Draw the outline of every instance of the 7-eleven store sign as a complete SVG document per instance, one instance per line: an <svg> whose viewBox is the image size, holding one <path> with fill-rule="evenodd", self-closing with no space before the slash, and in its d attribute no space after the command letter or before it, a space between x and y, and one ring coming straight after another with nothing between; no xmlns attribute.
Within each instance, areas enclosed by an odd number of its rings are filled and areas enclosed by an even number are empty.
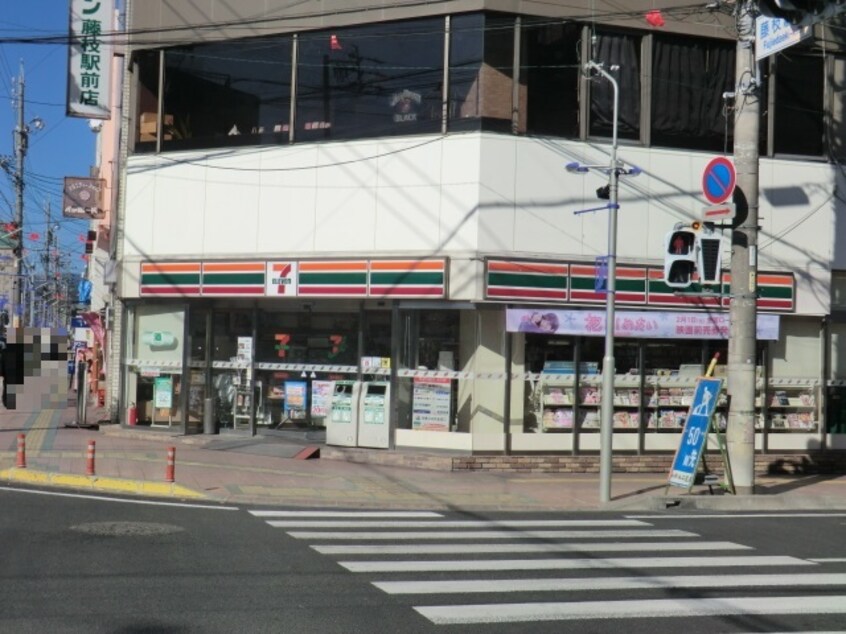
<svg viewBox="0 0 846 634"><path fill-rule="evenodd" d="M266 289L266 295L272 297L297 297L297 262L292 262L267 262Z"/></svg>

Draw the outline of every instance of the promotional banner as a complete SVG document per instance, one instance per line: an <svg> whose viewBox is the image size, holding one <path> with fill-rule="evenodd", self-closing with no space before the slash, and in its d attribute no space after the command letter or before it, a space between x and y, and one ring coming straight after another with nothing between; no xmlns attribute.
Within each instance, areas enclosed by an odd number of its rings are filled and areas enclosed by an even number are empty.
<svg viewBox="0 0 846 634"><path fill-rule="evenodd" d="M614 337L681 339L728 339L730 328L729 312L672 312L650 311L616 311ZM589 336L605 336L605 312L596 310L532 309L506 309L506 328L508 332L521 332ZM757 319L757 340L778 340L780 320L778 315L768 315L758 314Z"/></svg>
<svg viewBox="0 0 846 634"><path fill-rule="evenodd" d="M71 0L70 5L67 101L66 110L68 116L99 119L110 119L110 114L112 46L104 37L111 29L114 17L114 0Z"/></svg>

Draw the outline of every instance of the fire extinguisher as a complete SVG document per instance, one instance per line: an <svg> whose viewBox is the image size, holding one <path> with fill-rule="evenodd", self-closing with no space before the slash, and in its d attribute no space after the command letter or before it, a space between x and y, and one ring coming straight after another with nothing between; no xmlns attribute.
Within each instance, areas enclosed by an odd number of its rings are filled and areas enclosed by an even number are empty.
<svg viewBox="0 0 846 634"><path fill-rule="evenodd" d="M127 410L127 424L130 426L135 426L137 421L137 409L134 402L130 404Z"/></svg>

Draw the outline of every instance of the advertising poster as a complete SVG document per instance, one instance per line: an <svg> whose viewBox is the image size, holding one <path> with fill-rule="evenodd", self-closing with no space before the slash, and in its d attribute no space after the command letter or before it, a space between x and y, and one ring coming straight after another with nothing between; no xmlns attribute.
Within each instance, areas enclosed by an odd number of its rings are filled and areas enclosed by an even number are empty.
<svg viewBox="0 0 846 634"><path fill-rule="evenodd" d="M730 325L728 312L710 313L642 311L616 311L614 334L619 337L671 338L676 339L728 339ZM596 310L540 309L510 309L506 310L506 328L508 332L519 332L589 336L605 336L605 312ZM779 340L779 315L757 314L757 340Z"/></svg>
<svg viewBox="0 0 846 634"><path fill-rule="evenodd" d="M307 383L304 381L286 381L284 385L285 387L285 416L290 419L305 418L307 403Z"/></svg>
<svg viewBox="0 0 846 634"><path fill-rule="evenodd" d="M159 376L154 379L154 407L158 409L167 409L172 408L172 399L173 381L171 376Z"/></svg>
<svg viewBox="0 0 846 634"><path fill-rule="evenodd" d="M334 381L320 381L314 380L312 384L311 413L312 417L319 418L323 418L328 417L331 409L332 398L334 390Z"/></svg>
<svg viewBox="0 0 846 634"><path fill-rule="evenodd" d="M451 379L445 378L415 377L413 391L412 428L416 430L441 431L449 431L450 425L451 403Z"/></svg>

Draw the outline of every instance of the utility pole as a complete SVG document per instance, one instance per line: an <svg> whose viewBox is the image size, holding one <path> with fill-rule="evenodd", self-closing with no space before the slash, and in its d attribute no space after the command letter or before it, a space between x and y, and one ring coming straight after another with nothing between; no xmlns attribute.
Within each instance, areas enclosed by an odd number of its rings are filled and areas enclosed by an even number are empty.
<svg viewBox="0 0 846 634"><path fill-rule="evenodd" d="M737 32L735 101L734 156L736 174L735 200L739 224L732 231L730 325L727 385L730 401L726 438L729 457L737 494L754 494L755 403L757 346L756 320L757 314L757 265L759 182L758 153L760 119L759 94L760 88L755 55L755 18L758 12L758 0L744 0L736 5Z"/></svg>
<svg viewBox="0 0 846 634"><path fill-rule="evenodd" d="M15 97L15 105L17 113L17 120L14 132L15 166L14 181L16 198L15 213L15 220L19 233L18 237L19 251L16 255L16 273L11 301L10 315L14 326L20 326L22 322L16 322L17 311L22 311L23 304L22 300L24 283L23 274L23 227L24 205L24 160L26 152L26 141L24 107L24 75L23 62L21 62Z"/></svg>

